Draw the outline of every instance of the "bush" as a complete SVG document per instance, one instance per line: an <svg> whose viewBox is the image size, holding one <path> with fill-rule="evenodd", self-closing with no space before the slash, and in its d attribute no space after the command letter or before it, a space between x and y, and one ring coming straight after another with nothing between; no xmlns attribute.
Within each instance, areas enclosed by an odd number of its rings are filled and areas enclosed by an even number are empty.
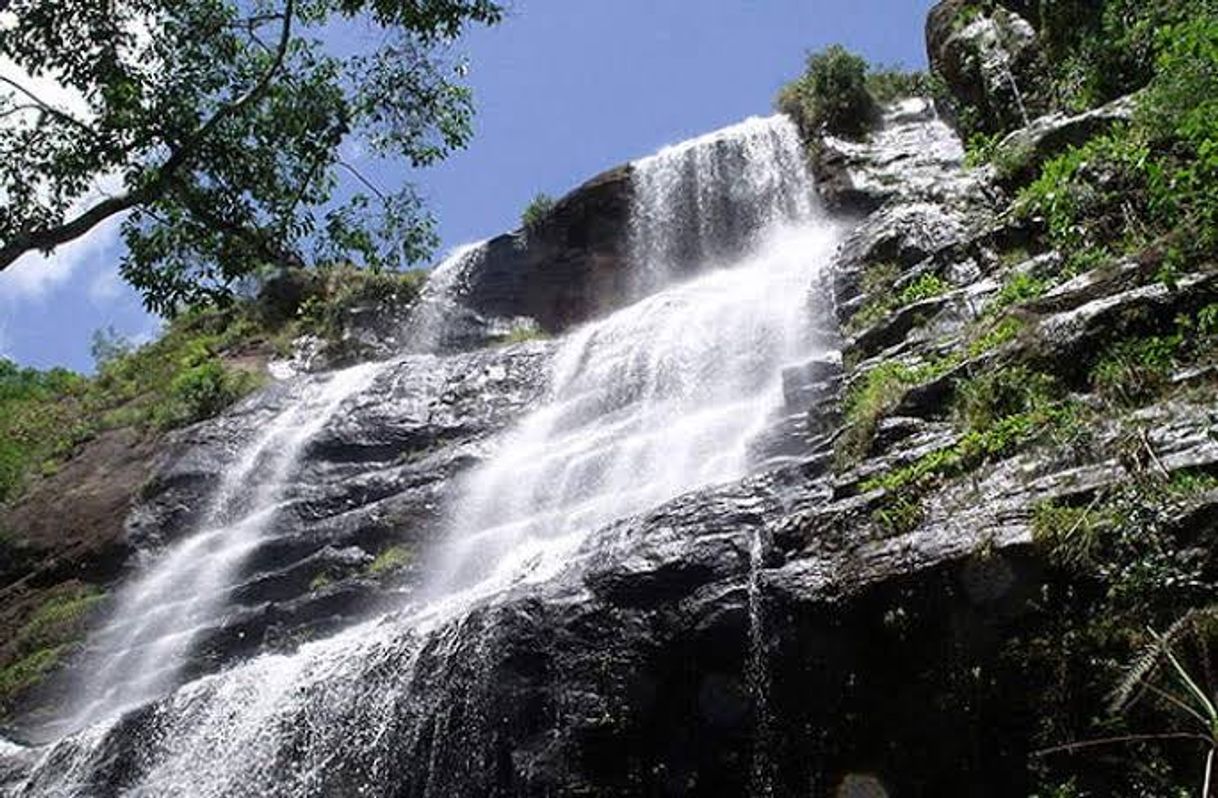
<svg viewBox="0 0 1218 798"><path fill-rule="evenodd" d="M313 286L297 310L297 324L289 328L288 335L311 334L330 344L339 344L345 333L353 310L362 306L371 306L384 313L403 308L416 299L426 281L426 272L419 270L393 271L361 269L351 265L338 265L317 270Z"/></svg>
<svg viewBox="0 0 1218 798"><path fill-rule="evenodd" d="M792 118L806 138L811 138L822 130L837 135L858 138L866 134L878 116L877 104L867 89L868 64L864 59L849 52L840 45L832 45L824 50L808 55L805 74L781 89L776 102L778 109Z"/></svg>
<svg viewBox="0 0 1218 798"><path fill-rule="evenodd" d="M162 428L171 428L191 423L215 416L249 392L254 387L253 376L247 372L230 371L218 357L210 356L192 365L186 366L174 377L170 386L168 400L158 406L155 412L155 423Z"/></svg>
<svg viewBox="0 0 1218 798"><path fill-rule="evenodd" d="M1022 366L1013 366L983 373L971 379L958 382L956 386L956 414L964 430L982 432L990 430L1002 419L1014 415L1036 413L1046 410L1052 405L1056 391L1052 378Z"/></svg>
<svg viewBox="0 0 1218 798"><path fill-rule="evenodd" d="M936 94L936 89L928 73L921 71L907 71L897 67L871 67L867 73L865 83L867 91L876 104L883 105L908 97L928 97Z"/></svg>
<svg viewBox="0 0 1218 798"><path fill-rule="evenodd" d="M1113 346L1092 370L1092 385L1101 396L1115 404L1135 407L1158 396L1169 382L1176 363L1177 352L1181 342L1178 336L1152 337L1123 341Z"/></svg>
<svg viewBox="0 0 1218 798"><path fill-rule="evenodd" d="M1055 0L1039 3L1035 19L1038 37L1053 73L1046 89L1059 106L1077 111L1096 106L1144 87L1153 78L1156 68L1156 56L1162 45L1158 32L1165 27L1182 23L1190 19L1214 19L1218 6L1213 0Z"/></svg>
<svg viewBox="0 0 1218 798"><path fill-rule="evenodd" d="M85 619L103 597L95 588L70 584L64 589L60 589L27 617L9 641L0 664L0 716L6 711L16 696L41 682L72 648L83 634Z"/></svg>
<svg viewBox="0 0 1218 798"><path fill-rule="evenodd" d="M1022 191L1016 207L1023 216L1043 218L1051 242L1067 256L1064 274L1076 273L1108 258L1133 251L1156 251L1163 261L1162 279L1170 285L1179 271L1208 262L1218 253L1218 19L1201 13L1191 19L1161 28L1155 38L1159 49L1147 90L1140 95L1133 123L1078 146L1043 164L1039 178Z"/></svg>
<svg viewBox="0 0 1218 798"><path fill-rule="evenodd" d="M985 314L990 315L997 314L1012 306L1020 304L1041 296L1049 287L1045 280L1037 278L1026 272L1016 272L1007 279L994 297L985 308Z"/></svg>
<svg viewBox="0 0 1218 798"><path fill-rule="evenodd" d="M521 224L525 230L533 230L550 214L556 205L556 200L544 193L538 193L525 208L521 215Z"/></svg>

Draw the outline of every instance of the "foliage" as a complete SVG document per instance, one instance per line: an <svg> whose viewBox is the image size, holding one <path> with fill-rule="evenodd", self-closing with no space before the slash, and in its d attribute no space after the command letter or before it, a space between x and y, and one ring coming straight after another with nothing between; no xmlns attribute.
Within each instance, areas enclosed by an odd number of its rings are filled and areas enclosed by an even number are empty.
<svg viewBox="0 0 1218 798"><path fill-rule="evenodd" d="M367 567L367 574L374 576L383 576L401 570L411 564L415 558L411 549L403 545L395 544L381 551Z"/></svg>
<svg viewBox="0 0 1218 798"><path fill-rule="evenodd" d="M1032 370L1023 365L1016 365L984 372L970 379L958 381L955 387L955 411L961 426L967 431L983 432L993 428L1002 418L1019 414L1037 413L1048 408L1059 392L1053 379L1047 375Z"/></svg>
<svg viewBox="0 0 1218 798"><path fill-rule="evenodd" d="M1002 137L998 134L987 134L983 132L976 132L969 136L965 144L965 151L964 166L971 168L976 168L990 162L998 148L998 143Z"/></svg>
<svg viewBox="0 0 1218 798"><path fill-rule="evenodd" d="M861 283L861 290L867 300L850 319L847 326L850 331L857 331L872 325L896 309L940 295L949 289L950 285L934 273L924 273L895 293L894 286L900 274L895 265L883 262L868 267L864 272Z"/></svg>
<svg viewBox="0 0 1218 798"><path fill-rule="evenodd" d="M468 142L472 109L469 91L459 83L465 67L453 61L447 46L469 22L495 23L503 12L493 0L428 0L403 4L378 0L288 0L251 4L230 0L120 0L100 5L89 0L15 0L5 8L11 23L0 29L0 54L28 73L54 79L80 98L79 107L54 107L14 77L0 84L0 113L9 121L0 132L0 185L5 189L0 225L0 269L30 250L48 251L125 212L122 230L127 247L121 274L142 293L148 308L171 315L186 304L231 298L235 283L269 265L310 265L339 261L391 269L425 255L436 242L431 221L410 185L388 194L343 159L344 144L357 141L375 159L400 159L414 167L429 165ZM327 46L322 33L358 25L376 31L340 54ZM100 180L111 194L96 200L89 193Z"/></svg>
<svg viewBox="0 0 1218 798"><path fill-rule="evenodd" d="M885 361L873 368L849 391L844 404L847 429L840 441L837 452L839 464L844 464L862 457L870 445L880 419L894 408L909 388L937 375L937 365L912 366L900 361Z"/></svg>
<svg viewBox="0 0 1218 798"><path fill-rule="evenodd" d="M1050 73L1047 90L1059 107L1079 111L1096 106L1144 87L1153 78L1156 58L1161 44L1157 34L1162 28L1190 19L1213 18L1218 9L1212 0L1055 0L1036 5L1033 19Z"/></svg>
<svg viewBox="0 0 1218 798"><path fill-rule="evenodd" d="M822 50L808 55L804 74L781 89L776 102L778 109L792 118L806 137L810 138L823 129L831 134L860 138L870 129L878 114L878 108L867 88L868 64L864 59L851 53L839 45L832 45Z"/></svg>
<svg viewBox="0 0 1218 798"><path fill-rule="evenodd" d="M999 290L985 308L985 315L996 315L1013 306L1018 305L1041 296L1049 287L1047 280L1038 278L1027 272L1016 272L1007 277Z"/></svg>
<svg viewBox="0 0 1218 798"><path fill-rule="evenodd" d="M555 205L555 199L544 193L538 193L525 208L521 215L521 224L525 230L531 230L536 228L552 211Z"/></svg>
<svg viewBox="0 0 1218 798"><path fill-rule="evenodd" d="M497 343L508 345L538 340L543 340L548 337L546 332L535 324L517 324L510 329L507 333L497 339Z"/></svg>
<svg viewBox="0 0 1218 798"><path fill-rule="evenodd" d="M1177 706L1154 692L1170 688L1154 669L1166 662L1161 655L1144 656L1161 645L1161 637L1149 630L1168 627L1167 639L1174 639L1177 620L1211 604L1215 588L1211 558L1212 534L1177 523L1199 492L1213 490L1213 476L1179 472L1166 481L1151 473L1135 472L1131 479L1104 492L1043 503L1036 508L1033 519L1034 540L1058 571L1043 588L1044 606L1053 608L1041 632L1012 640L1008 651L1031 678L1043 679L1047 689L1037 693L1030 710L1043 719L1036 741L1051 753L1038 760L1037 774L1044 784L1075 778L1087 794L1164 795L1196 776L1195 747L1175 741L1138 740L1146 732L1154 733L1178 729L1183 718ZM1078 758L1069 756L1073 742L1131 737L1103 769L1080 768ZM1129 699L1144 692L1147 699L1134 706ZM1201 661L1207 672L1215 663Z"/></svg>
<svg viewBox="0 0 1218 798"><path fill-rule="evenodd" d="M64 652L64 646L56 646L37 650L0 668L0 712L5 712L13 698L42 681L46 676L59 662Z"/></svg>
<svg viewBox="0 0 1218 798"><path fill-rule="evenodd" d="M1092 385L1102 398L1117 406L1136 407L1159 396L1169 387L1174 370L1187 363L1208 363L1213 361L1218 340L1218 303L1211 303L1192 315L1182 315L1176 319L1174 331L1166 335L1131 337L1115 342L1103 353L1090 372Z"/></svg>
<svg viewBox="0 0 1218 798"><path fill-rule="evenodd" d="M6 645L0 664L0 713L5 712L14 698L24 691L41 682L78 640L83 632L85 619L103 597L92 587L69 585L54 593L44 603L33 610Z"/></svg>
<svg viewBox="0 0 1218 798"><path fill-rule="evenodd" d="M930 358L916 365L894 360L883 361L868 371L849 391L844 402L847 429L840 439L835 453L838 466L844 466L864 455L870 445L880 419L894 409L910 388L939 378L971 359L975 359L1013 340L1024 326L1019 319L1007 317L988 325L971 328L962 348L944 355Z"/></svg>
<svg viewBox="0 0 1218 798"><path fill-rule="evenodd" d="M865 86L869 95L878 105L885 105L904 98L930 96L935 92L929 74L923 71L909 71L897 66L872 66L868 68L865 80Z"/></svg>
<svg viewBox="0 0 1218 798"><path fill-rule="evenodd" d="M897 306L903 306L941 295L948 290L950 286L944 280L934 273L925 273L904 287L897 296Z"/></svg>
<svg viewBox="0 0 1218 798"><path fill-rule="evenodd" d="M1134 123L1093 139L1043 164L1039 177L1022 191L1016 206L1022 215L1043 219L1051 243L1067 254L1064 275L1078 272L1114 256L1135 251L1149 251L1162 260L1161 279L1171 286L1180 272L1212 259L1218 247L1218 19L1201 15L1157 30L1158 51L1147 89L1139 98Z"/></svg>
<svg viewBox="0 0 1218 798"><path fill-rule="evenodd" d="M96 377L91 379L57 368L46 372L18 366L0 358L0 502L14 500L31 477L54 471L58 464L70 458L80 446L104 430L132 426L149 432L181 425L216 413L258 385L259 379L250 373L233 370L222 363L220 355L241 340L242 326L224 321L235 311L186 314L174 322L159 341L102 362Z"/></svg>
<svg viewBox="0 0 1218 798"><path fill-rule="evenodd" d="M426 272L422 270L390 271L359 269L349 265L323 267L319 269L297 311L297 322L286 331L286 338L301 334L312 334L332 343L338 342L345 332L352 311L363 306L387 313L404 307L417 298L426 280Z"/></svg>
<svg viewBox="0 0 1218 798"><path fill-rule="evenodd" d="M45 371L19 367L11 361L0 358L0 503L10 500L19 493L29 473L42 469L46 462L64 457L91 432L81 419L78 407L87 393L87 380L62 368Z"/></svg>
<svg viewBox="0 0 1218 798"><path fill-rule="evenodd" d="M963 433L951 445L925 454L909 463L866 480L859 486L862 492L881 490L885 493L872 518L890 534L908 530L921 519L920 496L940 481L972 471L987 462L1003 458L1049 437L1059 441L1074 434L1079 425L1078 407L1057 397L1060 392L1051 378L1020 365L982 373L969 380L958 381L956 385L956 416Z"/></svg>

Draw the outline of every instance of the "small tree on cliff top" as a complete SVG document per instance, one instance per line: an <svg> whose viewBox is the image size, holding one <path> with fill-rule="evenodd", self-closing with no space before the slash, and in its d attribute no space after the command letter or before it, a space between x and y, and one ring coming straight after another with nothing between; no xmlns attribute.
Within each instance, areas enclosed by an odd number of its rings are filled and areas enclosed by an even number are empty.
<svg viewBox="0 0 1218 798"><path fill-rule="evenodd" d="M832 45L823 50L808 55L805 74L783 87L777 99L778 109L792 117L806 136L823 129L834 134L855 137L863 136L871 126L879 111L867 87L868 65L865 59L851 53L839 45Z"/></svg>
<svg viewBox="0 0 1218 798"><path fill-rule="evenodd" d="M468 22L495 23L503 11L491 0L75 0L13 0L0 16L0 72L0 270L27 252L50 252L113 217L123 216L122 231L127 247L121 274L143 294L147 307L169 315L184 304L227 298L235 282L266 264L305 265L338 258L366 266L392 268L427 255L435 240L431 220L409 186L391 192L378 187L343 159L340 144L356 136L378 157L401 158L415 167L432 163L468 142L472 109L469 92L459 82L462 66L450 59L447 47ZM338 53L321 36L358 21L378 28L374 35L361 28L357 40L376 45ZM80 99L68 108L28 76L51 79ZM96 200L97 187L113 185L107 196Z"/></svg>

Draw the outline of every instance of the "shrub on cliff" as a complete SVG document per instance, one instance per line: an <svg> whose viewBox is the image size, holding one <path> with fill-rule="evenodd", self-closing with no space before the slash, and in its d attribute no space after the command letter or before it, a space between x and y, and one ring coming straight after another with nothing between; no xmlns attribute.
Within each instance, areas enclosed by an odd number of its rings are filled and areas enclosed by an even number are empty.
<svg viewBox="0 0 1218 798"><path fill-rule="evenodd" d="M554 199L545 193L538 193L525 208L521 215L521 225L526 230L534 229L550 214L556 204Z"/></svg>
<svg viewBox="0 0 1218 798"><path fill-rule="evenodd" d="M839 45L832 45L824 50L808 55L804 74L781 89L776 102L778 109L792 118L805 136L809 137L822 130L837 135L859 138L868 131L878 114L877 104L867 89L868 64L864 59L851 53Z"/></svg>
<svg viewBox="0 0 1218 798"><path fill-rule="evenodd" d="M1218 19L1204 15L1158 30L1159 52L1155 62L1155 73L1139 100L1133 124L1096 138L1043 164L1039 178L1021 192L1019 207L1024 214L1044 220L1051 242L1066 254L1067 264L1093 265L1096 254L1111 256L1137 251L1150 251L1163 261L1163 278L1170 283L1173 274L1211 260L1218 251Z"/></svg>

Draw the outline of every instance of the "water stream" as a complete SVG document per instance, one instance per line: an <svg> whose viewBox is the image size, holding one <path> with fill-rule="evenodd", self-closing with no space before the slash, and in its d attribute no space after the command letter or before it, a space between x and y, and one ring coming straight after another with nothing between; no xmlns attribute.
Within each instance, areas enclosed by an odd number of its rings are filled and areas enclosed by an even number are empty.
<svg viewBox="0 0 1218 798"><path fill-rule="evenodd" d="M312 382L261 430L224 474L200 530L176 544L121 590L109 621L87 644L89 663L80 669L84 676L68 726L75 729L144 702L174 686L198 633L217 624L225 608L227 595L245 558L258 546L307 445L349 397L367 388L380 367L365 363Z"/></svg>
<svg viewBox="0 0 1218 798"><path fill-rule="evenodd" d="M419 663L447 663L474 622L470 609L511 588L541 583L577 569L595 550L588 538L605 525L700 487L739 479L753 469L748 445L782 407L782 366L815 353L807 294L816 270L829 261L839 233L816 207L796 131L788 119L755 119L635 162L635 212L630 229L634 271L650 293L632 305L571 332L558 342L551 366L548 398L497 442L489 459L465 476L450 515L448 539L432 554L426 605L357 626L288 654L267 655L187 684L158 703L129 794L143 796L376 794L383 775L401 766L401 741L437 740L439 719L431 716L418 683L439 677ZM302 450L350 396L369 390L378 367L364 366L335 374L278 416L233 466L202 531L185 540L123 593L115 627L102 632L110 655L96 670L84 716L109 718L49 749L24 795L87 795L90 777L108 764L107 744L120 726L114 711L167 689L196 627L221 613L230 577L274 513ZM760 614L761 538L756 539L749 588L751 613ZM437 310L416 333L442 327L444 297L430 296ZM770 792L763 751L752 782L761 796ZM455 252L447 269L457 276L476 249ZM475 707L450 734L477 734ZM765 729L764 667L753 679ZM763 656L759 615L749 644L754 657ZM443 796L443 779L412 794Z"/></svg>

